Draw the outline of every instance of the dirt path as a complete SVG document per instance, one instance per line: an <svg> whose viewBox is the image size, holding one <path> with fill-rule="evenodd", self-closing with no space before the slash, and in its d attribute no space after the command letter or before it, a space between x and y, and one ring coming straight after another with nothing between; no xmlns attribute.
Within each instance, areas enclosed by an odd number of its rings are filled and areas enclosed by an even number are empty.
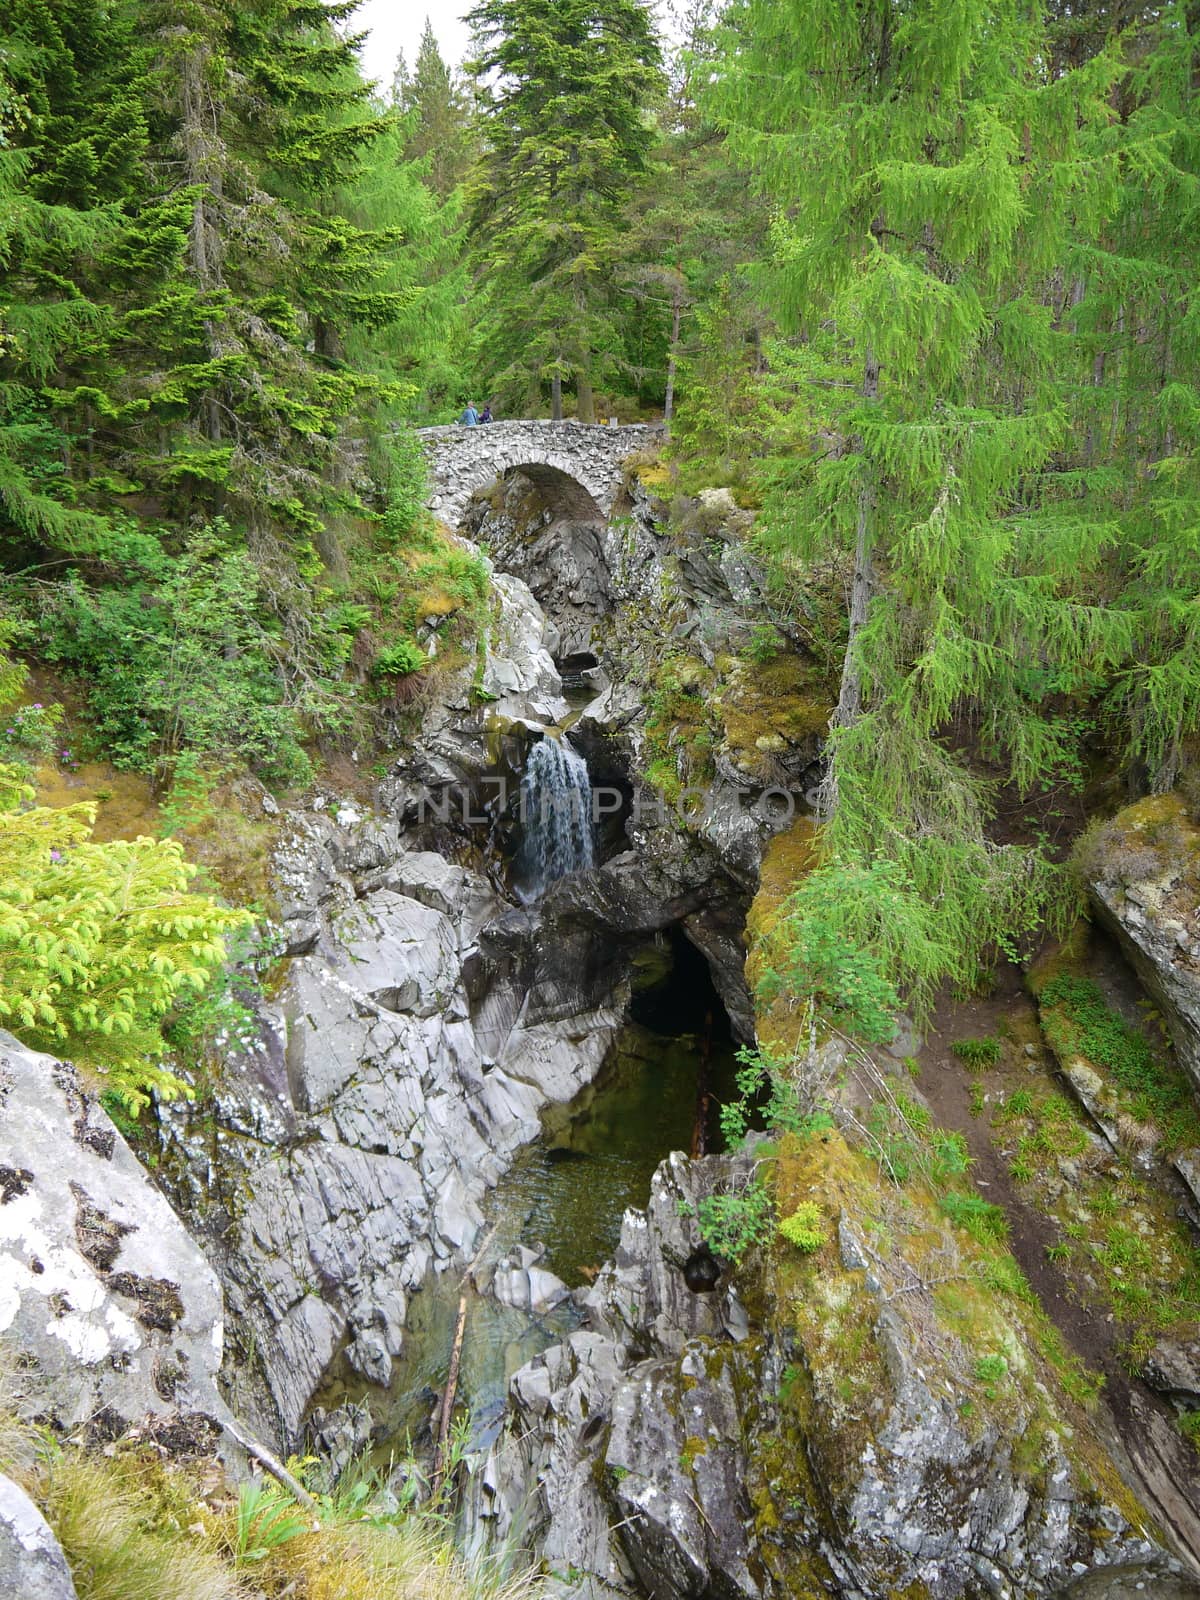
<svg viewBox="0 0 1200 1600"><path fill-rule="evenodd" d="M1010 1221L1010 1247L1047 1313L1075 1354L1106 1378L1103 1394L1090 1420L1135 1493L1172 1539L1180 1556L1200 1570L1200 1457L1179 1434L1171 1407L1123 1368L1120 1352L1122 1329L1107 1305L1098 1303L1079 1276L1047 1256L1047 1248L1061 1237L1055 1223L1024 1198L990 1132L990 1116L972 1114L973 1077L950 1049L955 1040L1009 1034L1009 1062L1003 1079L1006 1090L1026 1077L1030 1085L1052 1079L1052 1067L1039 1045L1030 1057L1021 1042L1037 1038L1036 1012L1017 968L1004 967L996 991L988 997L940 1003L917 1059L920 1070L918 1085L939 1124L964 1135L973 1160L973 1175L984 1197L1003 1208ZM1124 1011L1134 1003L1120 971L1105 971L1100 980L1110 1002ZM988 1072L982 1080L991 1107L1001 1078Z"/></svg>

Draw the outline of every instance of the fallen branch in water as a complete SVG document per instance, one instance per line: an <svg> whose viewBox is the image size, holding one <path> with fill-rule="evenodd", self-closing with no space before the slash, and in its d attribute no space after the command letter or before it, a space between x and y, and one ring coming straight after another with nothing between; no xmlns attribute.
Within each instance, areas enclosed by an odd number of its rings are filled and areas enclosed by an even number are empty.
<svg viewBox="0 0 1200 1600"><path fill-rule="evenodd" d="M459 1300L454 1337L446 1384L442 1398L431 1480L431 1496L436 1503L440 1496L444 1482L446 1449L456 1392L467 1317L468 1297L466 1293L462 1293Z"/></svg>

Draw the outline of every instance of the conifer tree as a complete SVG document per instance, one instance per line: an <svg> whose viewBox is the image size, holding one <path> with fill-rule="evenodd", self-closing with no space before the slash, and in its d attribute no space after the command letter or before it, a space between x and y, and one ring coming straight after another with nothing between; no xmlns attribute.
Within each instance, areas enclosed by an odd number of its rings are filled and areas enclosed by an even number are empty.
<svg viewBox="0 0 1200 1600"><path fill-rule="evenodd" d="M751 300L741 279L746 265L762 252L768 210L731 158L727 144L707 114L701 90L717 58L716 0L687 0L670 8L671 33L677 42L668 59L666 88L652 168L633 196L626 264L621 273L624 297L633 309L624 311L626 367L647 398L662 404L665 421L674 417L680 361L701 353L712 355L712 331L736 300L752 337L760 338L763 318L757 299ZM702 407L714 402L696 371L695 400ZM695 309L711 299L699 315Z"/></svg>
<svg viewBox="0 0 1200 1600"><path fill-rule="evenodd" d="M469 105L465 92L442 57L430 20L427 16L413 72L400 89L399 104L408 117L410 131L404 145L405 159L426 163L429 185L444 200L466 175L473 159Z"/></svg>
<svg viewBox="0 0 1200 1600"><path fill-rule="evenodd" d="M1020 3L847 6L826 0L785 7L748 0L734 6L717 107L736 154L756 171L777 208L770 284L774 305L801 337L816 438L807 459L781 465L773 513L776 537L808 550L841 545L850 557L849 642L833 729L825 840L844 932L884 952L919 1009L945 974L968 979L989 945L1014 938L1040 914L1051 876L1038 852L989 842L989 790L977 764L958 755L955 728L969 727L992 772L1027 789L1071 765L1075 723L1046 700L1082 692L1125 656L1133 623L1127 607L1098 608L1085 587L1111 543L1111 529L1060 497L1048 508L1037 493L1064 440L1063 370L1055 292L1065 261L1095 244L1112 210L1120 170L1109 99L1117 63L1104 52L1060 79L1048 76L1041 20ZM936 940L921 908L939 907Z"/></svg>
<svg viewBox="0 0 1200 1600"><path fill-rule="evenodd" d="M624 247L623 211L634 185L647 171L653 140L645 109L659 86L659 52L648 11L641 0L481 0L469 16L480 44L474 71L496 78L480 112L485 149L473 187L472 221L480 298L479 349L498 383L520 394L550 383L553 416L560 417L562 384L574 381L580 419L594 419L593 390L615 341L610 315L616 269Z"/></svg>
<svg viewBox="0 0 1200 1600"><path fill-rule="evenodd" d="M338 528L364 510L353 471L388 375L346 363L346 341L396 321L412 304L409 285L395 274L401 231L352 216L343 196L357 183L365 156L394 125L371 104L354 56L355 41L334 31L354 7L311 0L197 0L182 9L170 0L74 0L66 7L16 0L3 19L4 92L0 182L12 201L0 219L0 289L5 307L0 451L0 547L6 567L66 574L74 562L103 605L106 584L156 590L181 553L185 526L221 515L229 538L250 550L265 626L283 637L269 659L285 697L319 729L343 718L318 597L324 566L339 566Z"/></svg>

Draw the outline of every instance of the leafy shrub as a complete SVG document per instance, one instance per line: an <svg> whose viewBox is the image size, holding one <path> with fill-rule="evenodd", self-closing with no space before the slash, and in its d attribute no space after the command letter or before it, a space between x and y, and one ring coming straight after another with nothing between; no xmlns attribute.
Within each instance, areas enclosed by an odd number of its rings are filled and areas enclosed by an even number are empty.
<svg viewBox="0 0 1200 1600"><path fill-rule="evenodd" d="M827 1242L828 1237L819 1205L812 1201L801 1203L793 1214L779 1222L778 1234L803 1253L814 1253Z"/></svg>
<svg viewBox="0 0 1200 1600"><path fill-rule="evenodd" d="M756 1183L740 1193L710 1196L701 1200L696 1209L696 1217L702 1239L714 1255L735 1265L740 1264L752 1248L766 1244L771 1239L773 1210L771 1199L766 1190Z"/></svg>
<svg viewBox="0 0 1200 1600"><path fill-rule="evenodd" d="M186 892L195 870L186 864L178 843L145 838L99 844L90 841L95 806L18 809L32 794L0 772L0 1021L31 1047L65 1055L108 1076L110 1088L133 1112L146 1103L151 1086L168 1095L183 1087L158 1063L166 1049L161 1026L181 999L204 990L226 959L226 936L249 923L248 913L226 910L208 897Z"/></svg>
<svg viewBox="0 0 1200 1600"><path fill-rule="evenodd" d="M865 869L832 862L806 878L788 899L766 945L767 965L756 989L760 999L768 1004L783 996L797 1003L812 1003L823 1020L870 1043L885 1043L895 1035L895 1017L901 1002L868 938L859 938L845 923L845 908L878 877L881 881L873 887L883 890L892 869L884 862Z"/></svg>
<svg viewBox="0 0 1200 1600"><path fill-rule="evenodd" d="M275 624L259 612L259 577L247 553L227 547L228 529L219 522L193 536L179 559L162 558L162 566L149 577L135 573L124 587L93 590L73 576L44 597L42 654L74 671L85 684L95 732L116 764L149 772L183 751L250 762L269 783L305 783L312 769L301 743L300 716L333 727L344 714L344 693L330 676L342 669L352 638L315 611L310 642L311 668L300 686L289 694L279 665L287 650Z"/></svg>
<svg viewBox="0 0 1200 1600"><path fill-rule="evenodd" d="M767 1050L744 1047L738 1053L739 1068L735 1076L738 1095L720 1107L720 1124L726 1143L733 1147L743 1139L756 1115L760 1116L766 1128L773 1133L791 1133L804 1136L834 1127L833 1117L823 1110L807 1111L802 1108L797 1083L787 1063Z"/></svg>
<svg viewBox="0 0 1200 1600"><path fill-rule="evenodd" d="M15 707L10 711L0 727L0 762L21 762L55 753L59 747L63 714L61 706L36 704Z"/></svg>
<svg viewBox="0 0 1200 1600"><path fill-rule="evenodd" d="M372 666L372 672L376 677L405 676L421 671L427 664L427 658L415 640L402 639L382 648L376 656Z"/></svg>
<svg viewBox="0 0 1200 1600"><path fill-rule="evenodd" d="M958 1057L970 1070L980 1070L997 1065L1001 1056L1001 1041L992 1035L980 1038L970 1038L954 1041L951 1046L952 1053Z"/></svg>

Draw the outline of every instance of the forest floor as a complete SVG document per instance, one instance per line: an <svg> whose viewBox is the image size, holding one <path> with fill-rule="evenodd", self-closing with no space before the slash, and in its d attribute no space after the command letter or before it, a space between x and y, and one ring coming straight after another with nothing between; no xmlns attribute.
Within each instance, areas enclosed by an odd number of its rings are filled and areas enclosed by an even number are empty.
<svg viewBox="0 0 1200 1600"><path fill-rule="evenodd" d="M1156 1246L1158 1230L1170 1235L1160 1250L1131 1267L1151 1280L1171 1270L1178 1244L1180 1198L1166 1169L1139 1181L1113 1161L1106 1171L1054 1151L1055 1142L1067 1153L1083 1141L1050 1120L1034 1178L1021 1182L1012 1169L1021 1123L1005 1114L1015 1095L1039 1108L1052 1105L1061 1117L1065 1101L1082 1133L1094 1133L1085 1112L1074 1103L1041 1036L1036 1006L1016 965L1005 965L991 994L941 1001L917 1057L917 1085L939 1124L964 1135L973 1161L972 1175L984 1198L1002 1207L1009 1221L1011 1252L1070 1348L1106 1381L1091 1421L1151 1514L1173 1531L1181 1552L1200 1568L1200 1453L1178 1431L1174 1410L1130 1371L1129 1342L1136 1330L1105 1293L1104 1244L1089 1254L1087 1233L1117 1194L1122 1196L1121 1218L1131 1218ZM1145 1025L1136 981L1108 941L1096 940L1089 971L1110 1006L1134 1025ZM1000 1061L974 1074L952 1048L957 1041L999 1039Z"/></svg>

